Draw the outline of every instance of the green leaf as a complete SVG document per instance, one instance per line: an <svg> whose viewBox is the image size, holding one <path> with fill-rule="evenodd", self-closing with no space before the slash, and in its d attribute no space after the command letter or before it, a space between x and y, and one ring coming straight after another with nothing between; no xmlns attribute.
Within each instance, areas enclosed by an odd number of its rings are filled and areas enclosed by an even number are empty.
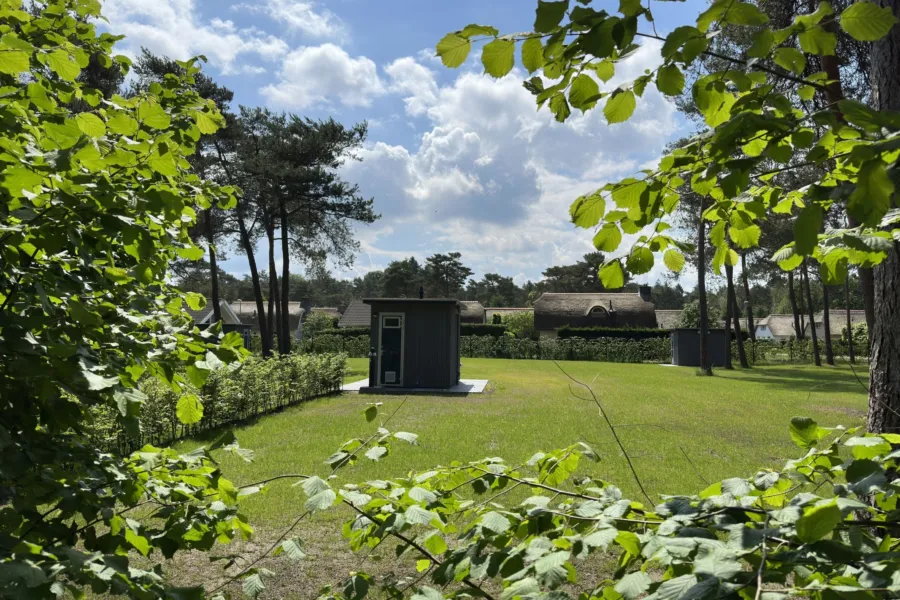
<svg viewBox="0 0 900 600"><path fill-rule="evenodd" d="M201 133L207 135L212 134L219 130L219 125L210 113L198 111L193 113L194 118Z"/></svg>
<svg viewBox="0 0 900 600"><path fill-rule="evenodd" d="M418 435L413 433L405 432L400 432L395 432L393 435L394 438L402 440L412 445L418 445Z"/></svg>
<svg viewBox="0 0 900 600"><path fill-rule="evenodd" d="M649 272L653 267L655 261L653 252L648 248L644 246L640 246L634 248L628 257L626 267L630 273L639 275Z"/></svg>
<svg viewBox="0 0 900 600"><path fill-rule="evenodd" d="M647 591L652 583L652 579L644 571L635 571L623 577L614 587L615 591L619 593L628 600L632 600Z"/></svg>
<svg viewBox="0 0 900 600"><path fill-rule="evenodd" d="M815 55L825 55L830 56L835 54L837 43L837 38L835 34L827 31L820 26L815 25L797 35L799 42L804 52Z"/></svg>
<svg viewBox="0 0 900 600"><path fill-rule="evenodd" d="M130 545L144 556L148 556L150 549L149 541L143 536L136 533L129 528L125 528L125 539Z"/></svg>
<svg viewBox="0 0 900 600"><path fill-rule="evenodd" d="M504 76L510 72L514 64L515 43L513 41L504 39L497 39L485 45L482 51L482 62L487 73L494 77L499 78Z"/></svg>
<svg viewBox="0 0 900 600"><path fill-rule="evenodd" d="M842 519L841 512L837 505L836 501L832 501L822 505L814 506L804 511L803 516L796 522L797 537L805 543L812 543L822 539L834 530L834 529Z"/></svg>
<svg viewBox="0 0 900 600"><path fill-rule="evenodd" d="M527 69L530 74L542 68L544 64L543 48L542 43L539 37L530 37L523 42L522 49L522 58L523 66Z"/></svg>
<svg viewBox="0 0 900 600"><path fill-rule="evenodd" d="M726 9L724 13L724 22L735 25L752 26L763 25L769 21L768 16L764 13L755 5L749 3L734 1Z"/></svg>
<svg viewBox="0 0 900 600"><path fill-rule="evenodd" d="M636 534L628 531L619 531L615 539L616 543L633 556L640 556L640 541Z"/></svg>
<svg viewBox="0 0 900 600"><path fill-rule="evenodd" d="M569 105L565 97L562 93L558 93L551 97L549 105L550 110L554 115L557 122L564 122L570 116L571 112Z"/></svg>
<svg viewBox="0 0 900 600"><path fill-rule="evenodd" d="M635 96L632 90L623 90L619 89L614 92L607 102L604 108L604 114L609 124L623 122L630 118L634 111L636 106L636 101Z"/></svg>
<svg viewBox="0 0 900 600"><path fill-rule="evenodd" d="M856 190L851 194L848 204L848 211L866 226L876 227L890 207L895 187L888 175L884 164L879 158L864 162L858 173Z"/></svg>
<svg viewBox="0 0 900 600"><path fill-rule="evenodd" d="M266 589L261 577L258 573L253 573L243 579L242 588L244 594L252 598L258 597L260 593Z"/></svg>
<svg viewBox="0 0 900 600"><path fill-rule="evenodd" d="M685 264L685 258L681 251L673 248L666 251L664 255L664 264L670 271L678 273L681 272Z"/></svg>
<svg viewBox="0 0 900 600"><path fill-rule="evenodd" d="M293 560L302 560L306 556L302 549L302 541L299 539L290 539L285 541L279 546L279 550Z"/></svg>
<svg viewBox="0 0 900 600"><path fill-rule="evenodd" d="M103 121L98 117L91 113L80 113L74 118L79 128L86 136L93 138L98 138L104 136L106 132L106 127Z"/></svg>
<svg viewBox="0 0 900 600"><path fill-rule="evenodd" d="M535 578L528 577L514 582L503 590L501 594L500 600L513 600L516 598L532 598L536 597L540 594L541 590L540 586Z"/></svg>
<svg viewBox="0 0 900 600"><path fill-rule="evenodd" d="M817 203L808 205L802 209L794 225L795 251L801 255L810 255L818 243L818 238L824 219L824 212L821 206Z"/></svg>
<svg viewBox="0 0 900 600"><path fill-rule="evenodd" d="M614 223L605 223L597 232L593 239L594 246L601 252L614 252L619 246L622 239L622 235L618 226Z"/></svg>
<svg viewBox="0 0 900 600"><path fill-rule="evenodd" d="M656 591L655 595L658 600L678 600L685 597L686 592L696 585L698 580L695 575L689 574L673 578L663 582ZM695 597L697 600L701 597Z"/></svg>
<svg viewBox="0 0 900 600"><path fill-rule="evenodd" d="M801 51L795 48L783 47L775 50L773 57L775 63L787 70L797 75L802 73L806 66L806 57Z"/></svg>
<svg viewBox="0 0 900 600"><path fill-rule="evenodd" d="M820 427L813 419L806 417L793 417L791 421L789 430L791 439L801 448L808 449L813 447L827 434L827 430Z"/></svg>
<svg viewBox="0 0 900 600"><path fill-rule="evenodd" d="M388 452L388 448L384 446L374 446L365 452L365 457L371 460L376 461L385 456Z"/></svg>
<svg viewBox="0 0 900 600"><path fill-rule="evenodd" d="M605 213L606 204L604 199L601 194L596 193L579 197L570 207L570 216L573 224L579 227L588 228L596 226Z"/></svg>
<svg viewBox="0 0 900 600"><path fill-rule="evenodd" d="M752 58L766 58L775 44L774 35L770 29L765 28L753 35L753 41L750 47L747 51L747 55Z"/></svg>
<svg viewBox="0 0 900 600"><path fill-rule="evenodd" d="M568 6L568 0L553 2L548 2L543 0L539 0L536 12L536 16L534 24L534 31L540 33L546 33L552 31L559 25L566 13Z"/></svg>
<svg viewBox="0 0 900 600"><path fill-rule="evenodd" d="M47 65L64 80L69 81L73 81L81 74L81 69L76 62L72 59L67 51L61 49L57 49L47 55Z"/></svg>
<svg viewBox="0 0 900 600"><path fill-rule="evenodd" d="M459 33L462 37L469 38L480 35L485 36L495 37L500 33L495 27L476 24L469 24L460 31Z"/></svg>
<svg viewBox="0 0 900 600"><path fill-rule="evenodd" d="M171 123L171 118L160 105L149 101L143 101L138 105L137 116L138 120L145 125L151 128L159 130L165 129L169 127Z"/></svg>
<svg viewBox="0 0 900 600"><path fill-rule="evenodd" d="M434 520L438 518L437 514L431 511L425 509L418 505L411 505L406 510L404 514L407 522L413 524L424 525L428 525Z"/></svg>
<svg viewBox="0 0 900 600"><path fill-rule="evenodd" d="M486 528L495 533L502 533L506 531L511 527L511 523L507 517L495 511L492 511L485 514L481 517L481 523L482 527Z"/></svg>
<svg viewBox="0 0 900 600"><path fill-rule="evenodd" d="M30 60L31 54L27 51L5 48L0 49L0 73L13 75L17 75L30 69Z"/></svg>
<svg viewBox="0 0 900 600"><path fill-rule="evenodd" d="M597 83L591 76L584 74L580 74L575 78L570 87L569 94L569 102L574 108L579 109L585 112L589 109L595 106L597 101L600 97L600 91Z"/></svg>
<svg viewBox="0 0 900 600"><path fill-rule="evenodd" d="M666 95L672 96L676 96L681 94L683 90L685 82L684 75L678 67L673 64L664 66L658 70L656 84L660 92Z"/></svg>
<svg viewBox="0 0 900 600"><path fill-rule="evenodd" d="M199 398L193 394L188 394L181 397L178 401L176 407L176 417L184 424L189 425L197 423L201 421L203 416L203 406Z"/></svg>
<svg viewBox="0 0 900 600"><path fill-rule="evenodd" d="M21 197L24 192L33 192L37 186L41 185L43 180L43 176L24 166L16 166L3 169L3 179L2 186L8 190L13 197Z"/></svg>
<svg viewBox="0 0 900 600"><path fill-rule="evenodd" d="M106 124L109 130L117 134L129 136L137 132L139 128L139 124L134 118L123 112L116 112L109 119Z"/></svg>
<svg viewBox="0 0 900 600"><path fill-rule="evenodd" d="M599 277L604 288L609 289L618 289L624 287L624 273L621 264L619 260L615 260L603 266L599 271Z"/></svg>
<svg viewBox="0 0 900 600"><path fill-rule="evenodd" d="M364 411L364 414L367 422L371 422L377 417L378 411L378 406L373 404L368 406Z"/></svg>
<svg viewBox="0 0 900 600"><path fill-rule="evenodd" d="M328 509L333 505L336 499L336 493L330 489L325 489L310 496L307 500L304 506L305 510L312 512L316 512Z"/></svg>
<svg viewBox="0 0 900 600"><path fill-rule="evenodd" d="M742 249L746 249L758 246L761 233L760 227L756 225L752 225L746 228L740 229L733 227L729 228L729 234L731 238L738 247Z"/></svg>
<svg viewBox="0 0 900 600"><path fill-rule="evenodd" d="M471 42L466 38L452 33L447 35L438 42L436 48L437 54L441 59L444 66L451 68L456 68L463 64L468 56L471 48Z"/></svg>
<svg viewBox="0 0 900 600"><path fill-rule="evenodd" d="M897 19L889 6L881 7L872 2L860 0L847 7L842 13L840 19L841 28L852 37L858 41L869 42L877 41L888 34L897 22Z"/></svg>
<svg viewBox="0 0 900 600"><path fill-rule="evenodd" d="M601 80L601 81L606 82L610 80L615 75L615 69L614 62L610 60L603 60L598 63L593 63L592 67L594 71Z"/></svg>
<svg viewBox="0 0 900 600"><path fill-rule="evenodd" d="M421 573L427 571L431 566L432 562L428 559L421 559L416 561L416 571ZM411 598L416 598L417 596L415 595ZM426 597L423 596L422 600ZM443 598L442 594L440 598Z"/></svg>

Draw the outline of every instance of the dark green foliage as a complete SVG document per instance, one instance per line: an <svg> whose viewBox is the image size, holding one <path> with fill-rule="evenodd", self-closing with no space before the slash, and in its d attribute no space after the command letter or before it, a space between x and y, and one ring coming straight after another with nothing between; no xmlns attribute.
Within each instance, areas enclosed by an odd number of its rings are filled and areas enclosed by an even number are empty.
<svg viewBox="0 0 900 600"><path fill-rule="evenodd" d="M568 338L577 338L590 339L607 338L630 339L638 340L642 339L663 338L669 339L670 335L669 330L656 328L619 328L597 327L567 327L569 326L558 329L558 337L563 339Z"/></svg>
<svg viewBox="0 0 900 600"><path fill-rule="evenodd" d="M577 360L624 363L671 363L671 345L669 339L655 338L632 340L605 338L590 340L579 338L530 340L504 336L498 338L470 336L461 338L461 352L463 357L482 358L530 359L555 360Z"/></svg>
<svg viewBox="0 0 900 600"><path fill-rule="evenodd" d="M352 358L367 358L370 351L370 338L366 330L365 335L349 336L344 336L331 333L318 335L313 338L305 338L299 346L299 351L306 353L343 353Z"/></svg>
<svg viewBox="0 0 900 600"><path fill-rule="evenodd" d="M147 397L142 407L141 431L138 436L129 435L117 421L112 409L104 407L96 412L96 423L92 436L98 444L110 450L131 451L147 444L164 446L187 435L193 435L235 423L340 390L346 367L347 355L322 353L315 355L292 354L268 360L255 357L245 360L236 370L223 366L209 372L205 382L200 387L188 382L178 394L151 377L141 382L140 389ZM198 422L189 425L181 422L176 415L179 401L184 395L196 395L202 403L202 416Z"/></svg>
<svg viewBox="0 0 900 600"><path fill-rule="evenodd" d="M335 328L332 332L331 330L321 335L328 335L340 337L349 337L368 336L370 332L370 327L348 327L346 328Z"/></svg>
<svg viewBox="0 0 900 600"><path fill-rule="evenodd" d="M507 330L506 326L502 324L493 324L462 323L460 327L460 332L461 336L486 336L499 337L505 334Z"/></svg>

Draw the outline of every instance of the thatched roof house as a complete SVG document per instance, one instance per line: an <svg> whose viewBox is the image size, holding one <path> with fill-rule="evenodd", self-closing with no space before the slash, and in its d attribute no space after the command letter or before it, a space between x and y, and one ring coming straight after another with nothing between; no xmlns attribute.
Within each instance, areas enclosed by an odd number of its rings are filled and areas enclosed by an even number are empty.
<svg viewBox="0 0 900 600"><path fill-rule="evenodd" d="M479 301L460 301L460 318L462 323L472 323L481 324L485 323L485 308Z"/></svg>
<svg viewBox="0 0 900 600"><path fill-rule="evenodd" d="M789 314L771 314L755 323L756 335L757 339L773 339L777 341L784 341L796 336L793 315Z"/></svg>
<svg viewBox="0 0 900 600"><path fill-rule="evenodd" d="M364 303L363 300L353 300L347 307L340 319L338 323L339 328L371 327L371 305Z"/></svg>
<svg viewBox="0 0 900 600"><path fill-rule="evenodd" d="M308 301L290 301L288 304L288 310L290 327L292 331L296 329L298 324L308 312L313 313L321 313L333 318L338 319L342 316L340 310L336 307L312 307ZM230 306L232 310L243 322L251 324L258 328L257 313L257 306L255 300L235 300ZM265 307L268 311L268 302L266 302Z"/></svg>
<svg viewBox="0 0 900 600"><path fill-rule="evenodd" d="M829 309L830 331L832 338L841 338L847 322L847 309ZM814 314L816 326L816 332L819 339L823 338L825 334L824 321L824 310ZM866 323L865 310L851 310L850 313L852 327L861 323ZM809 323L807 317L805 325L807 335L811 335Z"/></svg>
<svg viewBox="0 0 900 600"><path fill-rule="evenodd" d="M679 327L682 313L682 309L675 309L673 310L670 309L666 310L655 310L658 327L662 329L671 329Z"/></svg>
<svg viewBox="0 0 900 600"><path fill-rule="evenodd" d="M638 294L620 293L545 293L534 303L535 329L544 337L555 336L557 330L563 326L582 327L657 328L657 319L649 289L644 286Z"/></svg>

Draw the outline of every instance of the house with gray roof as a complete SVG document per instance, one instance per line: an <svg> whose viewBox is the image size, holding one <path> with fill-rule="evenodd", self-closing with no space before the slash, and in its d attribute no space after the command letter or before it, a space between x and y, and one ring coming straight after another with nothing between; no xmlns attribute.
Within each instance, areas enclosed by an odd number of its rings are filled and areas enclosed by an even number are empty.
<svg viewBox="0 0 900 600"><path fill-rule="evenodd" d="M794 324L794 319L792 314L771 314L755 323L755 327L756 339L760 340L767 339L778 341L786 341L796 336Z"/></svg>
<svg viewBox="0 0 900 600"><path fill-rule="evenodd" d="M366 303L362 300L353 300L347 307L340 319L338 323L339 328L371 327L371 305Z"/></svg>
<svg viewBox="0 0 900 600"><path fill-rule="evenodd" d="M577 327L656 328L658 324L654 304L651 297L649 286L642 286L639 293L545 293L534 303L535 329L542 338L556 337L559 329L566 326Z"/></svg>
<svg viewBox="0 0 900 600"><path fill-rule="evenodd" d="M485 324L485 308L479 301L460 301L460 318L462 323Z"/></svg>
<svg viewBox="0 0 900 600"><path fill-rule="evenodd" d="M663 310L655 310L657 321L657 326L662 329L673 329L679 327L682 313L682 309L665 309Z"/></svg>

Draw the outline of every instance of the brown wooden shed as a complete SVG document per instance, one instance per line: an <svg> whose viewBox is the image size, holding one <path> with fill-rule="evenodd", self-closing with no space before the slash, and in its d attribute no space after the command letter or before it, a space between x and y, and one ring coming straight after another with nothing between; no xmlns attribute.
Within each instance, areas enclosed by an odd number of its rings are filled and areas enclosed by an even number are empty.
<svg viewBox="0 0 900 600"><path fill-rule="evenodd" d="M407 298L383 299L366 299L362 302L371 307L371 344L369 384L362 392L399 388L448 389L460 382L460 303L453 299L411 299Z"/></svg>

